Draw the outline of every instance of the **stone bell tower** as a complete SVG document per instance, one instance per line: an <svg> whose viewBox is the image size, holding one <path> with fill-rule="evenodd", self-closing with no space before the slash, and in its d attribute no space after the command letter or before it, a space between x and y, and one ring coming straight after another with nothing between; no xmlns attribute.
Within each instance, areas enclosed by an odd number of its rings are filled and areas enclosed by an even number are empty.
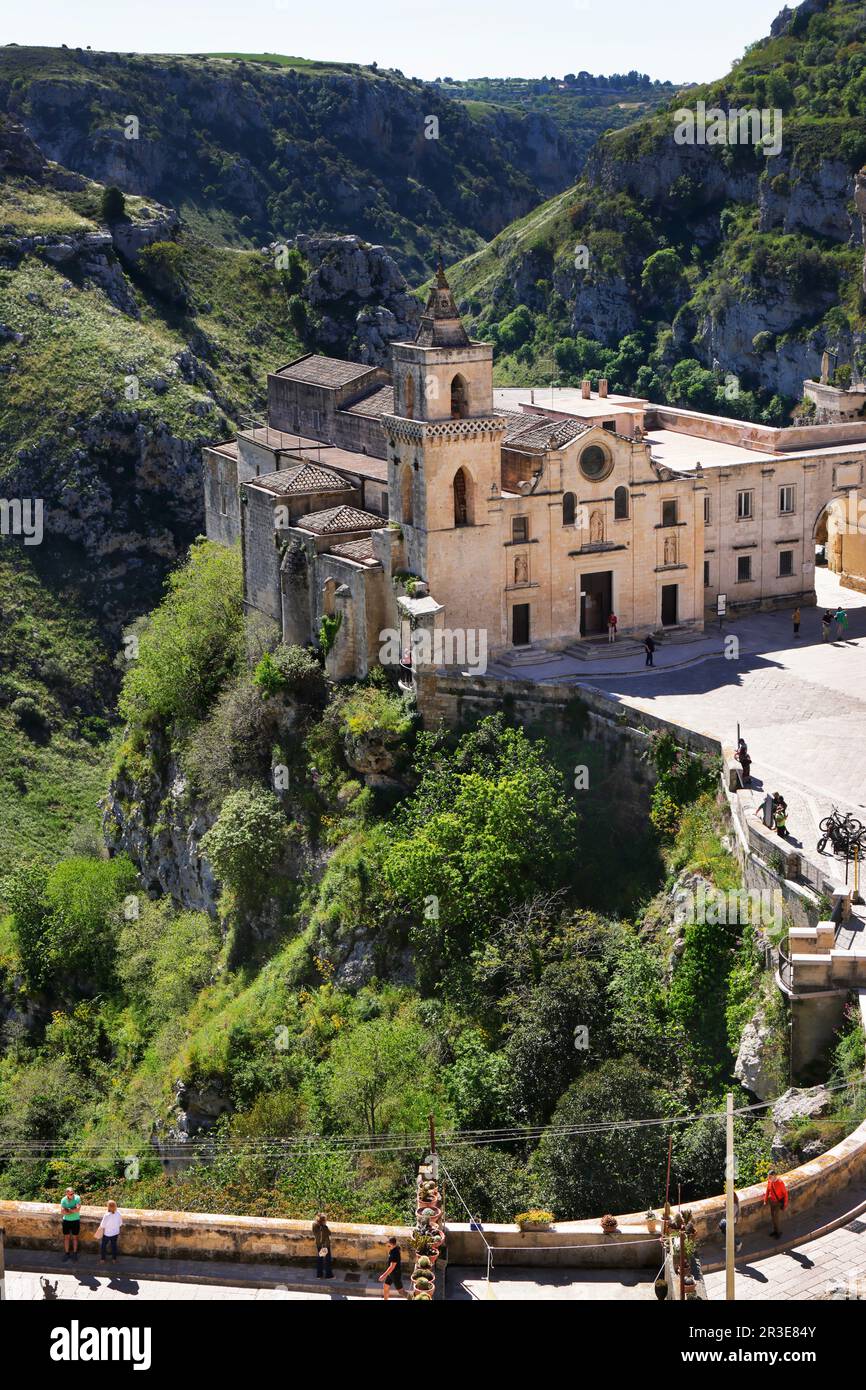
<svg viewBox="0 0 866 1390"><path fill-rule="evenodd" d="M407 567L427 582L431 594L445 607L444 623L451 626L478 626L480 605L487 606L478 586L495 587L498 635L499 556L483 555L497 528L490 525L490 506L499 508L501 488L501 443L505 430L505 420L493 413L492 344L470 341L440 262L414 342L393 344L394 415L383 417L389 464L389 514L403 529Z"/></svg>

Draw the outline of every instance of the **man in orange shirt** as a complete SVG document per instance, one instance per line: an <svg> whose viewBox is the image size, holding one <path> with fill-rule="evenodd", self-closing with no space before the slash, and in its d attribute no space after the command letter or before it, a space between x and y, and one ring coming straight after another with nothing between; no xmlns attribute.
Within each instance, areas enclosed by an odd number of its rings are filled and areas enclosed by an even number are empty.
<svg viewBox="0 0 866 1390"><path fill-rule="evenodd" d="M786 1185L773 1169L769 1171L763 1204L769 1204L772 1221L772 1234L775 1239L780 1237L780 1213L788 1206L789 1196Z"/></svg>

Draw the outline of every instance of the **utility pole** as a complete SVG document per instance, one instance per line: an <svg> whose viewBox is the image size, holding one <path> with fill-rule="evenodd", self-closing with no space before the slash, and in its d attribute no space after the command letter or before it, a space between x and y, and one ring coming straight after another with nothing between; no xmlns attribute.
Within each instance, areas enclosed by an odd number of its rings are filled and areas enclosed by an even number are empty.
<svg viewBox="0 0 866 1390"><path fill-rule="evenodd" d="M726 1099L726 1232L725 1251L726 1273L726 1301L735 1301L735 1218L734 1195L734 1122L733 1093L728 1092Z"/></svg>

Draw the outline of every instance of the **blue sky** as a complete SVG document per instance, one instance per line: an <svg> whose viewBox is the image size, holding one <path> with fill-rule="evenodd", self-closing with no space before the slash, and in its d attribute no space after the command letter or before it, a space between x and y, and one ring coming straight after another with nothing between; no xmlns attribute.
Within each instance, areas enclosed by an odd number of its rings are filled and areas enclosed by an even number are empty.
<svg viewBox="0 0 866 1390"><path fill-rule="evenodd" d="M724 73L748 44L766 33L783 0L735 0L698 4L693 0L317 0L159 0L40 0L39 5L20 5L3 19L4 42L53 46L64 43L109 50L148 52L246 51L270 52L398 67L408 76L541 76L585 69L599 73L637 69L663 79L704 81Z"/></svg>

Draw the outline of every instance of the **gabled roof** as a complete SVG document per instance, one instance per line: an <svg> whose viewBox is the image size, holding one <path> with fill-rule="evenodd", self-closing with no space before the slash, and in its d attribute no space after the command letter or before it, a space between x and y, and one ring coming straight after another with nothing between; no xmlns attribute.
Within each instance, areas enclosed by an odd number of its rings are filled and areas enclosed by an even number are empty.
<svg viewBox="0 0 866 1390"><path fill-rule="evenodd" d="M366 530L380 529L388 524L383 517L348 505L344 505L306 515L297 520L296 525L318 534L327 535Z"/></svg>
<svg viewBox="0 0 866 1390"><path fill-rule="evenodd" d="M302 462L280 471L260 476L249 480L250 484L281 495L312 494L319 492L327 492L352 491L351 485L337 473L310 462Z"/></svg>
<svg viewBox="0 0 866 1390"><path fill-rule="evenodd" d="M546 416L530 413L502 412L508 422L503 443L506 447L510 444L544 450L555 450L563 447L593 427L591 423L575 419L552 419Z"/></svg>
<svg viewBox="0 0 866 1390"><path fill-rule="evenodd" d="M288 364L277 371L276 375L283 378L334 388L342 387L375 371L373 367L317 354L309 354Z"/></svg>

